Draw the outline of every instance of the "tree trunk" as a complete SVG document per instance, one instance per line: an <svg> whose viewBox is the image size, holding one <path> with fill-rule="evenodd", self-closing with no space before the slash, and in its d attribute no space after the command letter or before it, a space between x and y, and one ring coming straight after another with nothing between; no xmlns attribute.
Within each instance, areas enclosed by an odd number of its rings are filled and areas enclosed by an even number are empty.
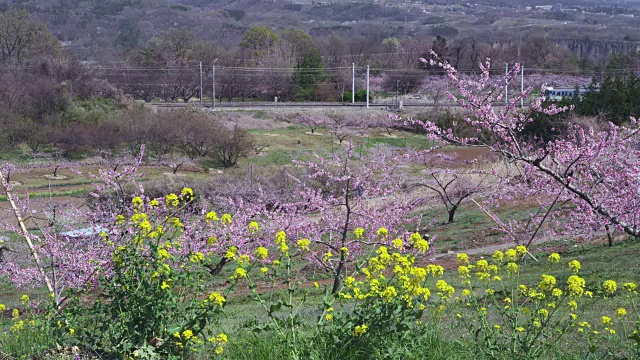
<svg viewBox="0 0 640 360"><path fill-rule="evenodd" d="M344 265L344 256L345 255L341 254L341 259L339 264L335 272L334 277L334 281L332 289L332 294L336 294L339 291L341 283L340 278Z"/></svg>
<svg viewBox="0 0 640 360"><path fill-rule="evenodd" d="M215 267L211 266L208 266L211 275L214 276L218 275L222 270L224 266L228 263L228 259L225 257L223 257L220 261Z"/></svg>
<svg viewBox="0 0 640 360"><path fill-rule="evenodd" d="M610 230L610 225L605 225L605 227L607 235L608 241L608 245L609 247L613 247L613 235Z"/></svg>
<svg viewBox="0 0 640 360"><path fill-rule="evenodd" d="M458 205L454 206L449 210L448 211L449 216L448 219L448 223L452 223L454 222L454 218L456 210L457 210L458 206L456 206Z"/></svg>

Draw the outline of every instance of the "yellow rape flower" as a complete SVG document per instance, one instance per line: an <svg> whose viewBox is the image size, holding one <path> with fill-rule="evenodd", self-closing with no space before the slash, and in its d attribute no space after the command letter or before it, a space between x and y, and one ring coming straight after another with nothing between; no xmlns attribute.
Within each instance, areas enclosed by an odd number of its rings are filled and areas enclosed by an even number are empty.
<svg viewBox="0 0 640 360"><path fill-rule="evenodd" d="M440 276L444 274L444 268L440 265L429 264L426 269L428 273L435 277L436 276Z"/></svg>
<svg viewBox="0 0 640 360"><path fill-rule="evenodd" d="M329 261L329 259L334 255L330 252L328 252L324 254L323 261L325 262Z"/></svg>
<svg viewBox="0 0 640 360"><path fill-rule="evenodd" d="M207 213L205 217L206 222L216 221L220 220L219 219L216 212L215 211L211 211Z"/></svg>
<svg viewBox="0 0 640 360"><path fill-rule="evenodd" d="M14 309L12 312L12 317L14 318L18 318L19 316L19 311L18 309Z"/></svg>
<svg viewBox="0 0 640 360"><path fill-rule="evenodd" d="M115 225L120 225L124 223L125 222L125 218L124 216L119 214L119 215L116 216Z"/></svg>
<svg viewBox="0 0 640 360"><path fill-rule="evenodd" d="M194 336L192 330L185 330L184 332L183 330L182 337L187 340L188 340L192 338Z"/></svg>
<svg viewBox="0 0 640 360"><path fill-rule="evenodd" d="M458 274L460 278L464 281L468 281L470 278L470 271L468 267L463 265L460 265L458 268Z"/></svg>
<svg viewBox="0 0 640 360"><path fill-rule="evenodd" d="M389 286L379 295L387 301L391 301L392 299L398 295L396 290L394 286Z"/></svg>
<svg viewBox="0 0 640 360"><path fill-rule="evenodd" d="M191 199L194 197L194 193L192 189L188 187L186 187L181 190L181 196L182 196L187 199Z"/></svg>
<svg viewBox="0 0 640 360"><path fill-rule="evenodd" d="M216 244L217 240L218 239L214 236L212 236L207 239L207 244L208 246L212 246Z"/></svg>
<svg viewBox="0 0 640 360"><path fill-rule="evenodd" d="M614 294L617 290L617 283L613 280L606 280L603 284L603 288L608 295L610 295Z"/></svg>
<svg viewBox="0 0 640 360"><path fill-rule="evenodd" d="M397 249L402 249L404 245L402 240L399 238L395 238L397 239L392 240L392 246Z"/></svg>
<svg viewBox="0 0 640 360"><path fill-rule="evenodd" d="M305 251L309 251L310 241L310 240L305 238L297 241L297 245L301 250Z"/></svg>
<svg viewBox="0 0 640 360"><path fill-rule="evenodd" d="M345 285L348 287L352 287L355 282L355 278L351 276L348 276L345 280Z"/></svg>
<svg viewBox="0 0 640 360"><path fill-rule="evenodd" d="M132 205L136 208L141 208L143 205L143 200L138 196L137 196L132 199Z"/></svg>
<svg viewBox="0 0 640 360"><path fill-rule="evenodd" d="M28 303L30 300L29 296L27 295L23 295L21 298L21 303L24 304Z"/></svg>
<svg viewBox="0 0 640 360"><path fill-rule="evenodd" d="M585 280L576 275L573 275L568 278L567 283L567 287L569 292L571 296L577 297L581 297L584 293L585 288L586 284Z"/></svg>
<svg viewBox="0 0 640 360"><path fill-rule="evenodd" d="M154 207L160 206L159 205L159 201L156 199L154 199L149 202L149 206L153 208Z"/></svg>
<svg viewBox="0 0 640 360"><path fill-rule="evenodd" d="M239 279L247 276L247 273L245 269L241 268L237 268L232 276L233 279Z"/></svg>
<svg viewBox="0 0 640 360"><path fill-rule="evenodd" d="M548 317L549 313L549 311L548 310L543 308L543 309L538 310L538 314L541 315L542 318L545 319Z"/></svg>
<svg viewBox="0 0 640 360"><path fill-rule="evenodd" d="M0 304L0 312L2 312L6 311L6 306L4 304Z"/></svg>
<svg viewBox="0 0 640 360"><path fill-rule="evenodd" d="M355 337L360 336L366 333L368 328L368 326L364 324L362 325L357 325L354 329L354 335Z"/></svg>
<svg viewBox="0 0 640 360"><path fill-rule="evenodd" d="M526 247L522 245L517 245L519 246L516 246L515 250L518 255L523 255L528 252Z"/></svg>
<svg viewBox="0 0 640 360"><path fill-rule="evenodd" d="M488 267L489 265L487 261L483 259L477 261L476 266L479 272L484 272L488 271Z"/></svg>
<svg viewBox="0 0 640 360"><path fill-rule="evenodd" d="M602 316L601 319L601 323L604 324L610 324L611 322L611 318L607 316Z"/></svg>
<svg viewBox="0 0 640 360"><path fill-rule="evenodd" d="M627 311L623 308L618 308L616 311L616 315L618 318L622 318L627 315Z"/></svg>
<svg viewBox="0 0 640 360"><path fill-rule="evenodd" d="M160 260L164 260L169 258L170 256L169 252L165 249L159 249L158 252L158 257Z"/></svg>
<svg viewBox="0 0 640 360"><path fill-rule="evenodd" d="M190 258L190 262L195 263L201 262L204 261L205 257L204 256L201 252L197 252L193 254L192 254Z"/></svg>
<svg viewBox="0 0 640 360"><path fill-rule="evenodd" d="M568 265L571 270L576 273L581 269L581 265L580 262L576 260L571 260Z"/></svg>
<svg viewBox="0 0 640 360"><path fill-rule="evenodd" d="M258 247L255 251L254 253L257 258L264 260L268 257L268 250L264 247Z"/></svg>
<svg viewBox="0 0 640 360"><path fill-rule="evenodd" d="M179 199L177 195L172 193L165 197L165 203L170 207L177 207L179 204Z"/></svg>
<svg viewBox="0 0 640 360"><path fill-rule="evenodd" d="M237 259L237 248L234 246L230 246L228 250L226 252L224 257L227 259L231 260L232 259Z"/></svg>
<svg viewBox="0 0 640 360"><path fill-rule="evenodd" d="M540 282L538 287L543 290L546 291L551 291L555 288L556 281L555 277L554 277L550 275L544 274L543 273L541 282Z"/></svg>
<svg viewBox="0 0 640 360"><path fill-rule="evenodd" d="M465 253L458 253L456 257L456 262L461 265L468 265L469 263L469 258L467 254Z"/></svg>
<svg viewBox="0 0 640 360"><path fill-rule="evenodd" d="M226 334L222 333L221 333L217 335L216 339L219 343L224 344L228 343L228 336Z"/></svg>
<svg viewBox="0 0 640 360"><path fill-rule="evenodd" d="M629 292L633 292L636 290L637 286L635 283L631 282L628 282L623 284L623 289Z"/></svg>
<svg viewBox="0 0 640 360"><path fill-rule="evenodd" d="M515 274L518 270L518 265L514 262L510 262L506 265L506 269L509 274Z"/></svg>
<svg viewBox="0 0 640 360"><path fill-rule="evenodd" d="M553 263L557 263L559 262L561 258L559 254L557 253L553 253L549 255L548 260L549 262Z"/></svg>
<svg viewBox="0 0 640 360"><path fill-rule="evenodd" d="M275 244L278 245L279 251L287 255L289 247L286 242L286 233L283 231L278 231L280 232L276 233Z"/></svg>
<svg viewBox="0 0 640 360"><path fill-rule="evenodd" d="M220 293L216 292L212 292L208 297L208 299L209 301L214 303L219 306L222 307L226 301L226 299Z"/></svg>
<svg viewBox="0 0 640 360"><path fill-rule="evenodd" d="M226 225L232 224L232 218L230 214L223 214L220 220L223 224L228 224Z"/></svg>
<svg viewBox="0 0 640 360"><path fill-rule="evenodd" d="M420 236L420 239L416 240L413 245L414 245L417 250L424 254L425 253L429 250L429 245L428 241L423 239Z"/></svg>
<svg viewBox="0 0 640 360"><path fill-rule="evenodd" d="M354 230L354 234L356 238L362 238L364 234L365 230L362 228L357 228Z"/></svg>
<svg viewBox="0 0 640 360"><path fill-rule="evenodd" d="M519 290L522 295L526 295L528 289L526 285L522 284L520 285L519 286Z"/></svg>
<svg viewBox="0 0 640 360"><path fill-rule="evenodd" d="M177 229L179 228L183 228L184 226L184 224L180 221L181 220L175 217L173 217L169 219L169 220L173 227Z"/></svg>
<svg viewBox="0 0 640 360"><path fill-rule="evenodd" d="M498 250L492 255L492 257L496 262L500 262L502 261L504 257L504 253L502 251Z"/></svg>
<svg viewBox="0 0 640 360"><path fill-rule="evenodd" d="M518 257L517 251L513 249L509 249L505 251L505 256L508 261L516 261Z"/></svg>
<svg viewBox="0 0 640 360"><path fill-rule="evenodd" d="M257 222L253 221L249 223L248 228L251 233L255 232L259 230L259 224Z"/></svg>
<svg viewBox="0 0 640 360"><path fill-rule="evenodd" d="M450 285L445 282L447 281L442 280L438 280L436 283L436 289L441 293L443 297L451 298L451 297L455 291L455 289Z"/></svg>
<svg viewBox="0 0 640 360"><path fill-rule="evenodd" d="M574 300L570 300L568 303L568 305L572 311L575 311L577 309L578 305L576 301Z"/></svg>
<svg viewBox="0 0 640 360"><path fill-rule="evenodd" d="M377 235L381 237L388 237L388 229L384 227L380 227L376 232Z"/></svg>

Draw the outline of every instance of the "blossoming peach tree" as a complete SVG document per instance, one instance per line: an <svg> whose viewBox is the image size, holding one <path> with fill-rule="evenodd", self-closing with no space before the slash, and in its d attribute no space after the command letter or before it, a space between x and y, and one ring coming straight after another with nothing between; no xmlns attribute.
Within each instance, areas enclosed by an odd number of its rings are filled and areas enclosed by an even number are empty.
<svg viewBox="0 0 640 360"><path fill-rule="evenodd" d="M419 203L407 195L401 187L401 183L394 160L383 155L371 157L357 155L351 142L344 154L337 154L327 159L315 155L313 160L300 164L306 168L306 177L297 179L299 186L298 190L301 199L298 210L314 221L307 221L300 233L309 239L314 245L309 255L314 262L331 273L333 278L332 293L338 293L347 266L376 245L389 245L394 238L408 234L405 225L413 226L417 229L422 219L413 218L411 213Z"/></svg>
<svg viewBox="0 0 640 360"><path fill-rule="evenodd" d="M531 87L506 99L502 89L519 72L519 64L515 65L507 76L491 81L489 76L490 60L479 66L482 72L477 79L460 74L445 61L440 61L436 54L432 54L435 59L421 61L439 65L445 69L455 90L448 93L449 98L467 111L466 123L476 129L478 137L460 137L451 129L442 128L427 120L422 123L428 134L429 138L440 141L443 146L463 146L484 148L501 155L515 164L521 173L519 177L510 179L513 191L503 195L507 197L517 195L524 198L535 196L543 208L548 210L562 207L562 211L543 211L540 220L555 219L557 232L604 231L615 229L632 236L640 237L640 138L638 122L633 116L626 124L618 126L610 122L604 131L586 126L572 125L555 139L547 141L537 138L530 139L523 135L524 127L533 121L530 112L541 112L552 115L571 110L569 107L558 107L554 104L543 108L543 98L535 98L527 109L520 109L520 100L529 98Z"/></svg>

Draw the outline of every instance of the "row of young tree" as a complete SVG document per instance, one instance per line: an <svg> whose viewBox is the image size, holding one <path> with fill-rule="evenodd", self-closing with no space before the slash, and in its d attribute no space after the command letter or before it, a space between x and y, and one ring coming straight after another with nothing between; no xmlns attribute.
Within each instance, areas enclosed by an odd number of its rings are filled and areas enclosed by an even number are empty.
<svg viewBox="0 0 640 360"><path fill-rule="evenodd" d="M292 28L277 31L264 27L252 27L246 31L240 43L230 48L223 48L213 42L196 38L191 30L172 28L152 38L140 46L123 46L122 61L84 69L77 63L72 66L76 72L84 73L84 79L100 79L125 93L142 100L187 101L200 97L200 91L210 99L212 95L213 65L218 67L215 77L215 95L218 101L256 99L269 101L286 100L351 101L352 64L356 64L356 101L365 101L365 64L371 65L372 88L392 94L407 94L424 88L426 83L444 83L435 79L446 74L443 69L416 61L420 57L427 57L431 48L458 69L474 72L478 63L487 56L504 62L523 61L534 71L547 71L551 68L561 72L595 74L610 70L631 69L635 65L633 58L622 54L612 56L608 65L601 68L583 61L576 65L568 51L547 38L534 36L509 44L488 44L476 38L462 39L451 42L441 36L426 40L389 38L377 39L328 37L315 39L303 30ZM32 20L28 12L12 8L1 13L0 43L3 50L1 61L3 73L37 72L42 63L56 64L68 62L64 49L45 26ZM566 85L575 85L575 80L568 80ZM125 39L117 38L115 42L122 43ZM74 87L83 86L76 81ZM444 91L438 91L437 98Z"/></svg>
<svg viewBox="0 0 640 360"><path fill-rule="evenodd" d="M57 161L65 159L75 159L97 156L110 161L128 154L136 154L142 144L147 144L147 158L156 164L170 166L175 173L183 166L196 166L195 160L208 159L225 168L235 166L238 160L259 149L255 147L253 138L246 130L236 126L238 120L233 115L207 114L195 110L167 110L155 112L141 105L134 104L124 109L109 108L108 113L97 113L85 119L62 124L38 123L12 113L5 113L0 116L0 127L2 131L0 138L3 152L11 152L19 146L26 146L34 157L47 156Z"/></svg>
<svg viewBox="0 0 640 360"><path fill-rule="evenodd" d="M127 93L148 101L155 98L170 101L178 99L186 101L199 96L200 86L199 61L204 64L204 88L208 97L211 92L214 63L219 67L215 75L217 100L237 100L256 99L272 101L276 98L285 100L351 101L352 64L358 64L355 73L357 90L365 88L365 64L371 65L371 76L381 76L380 90L390 93L408 94L419 89L428 77L446 76L443 69L416 61L420 57L427 57L431 48L454 66L466 72L476 72L476 65L486 57L497 58L507 63L524 60L533 73L556 72L565 76L592 75L632 68L631 60L623 62L624 54L616 54L606 66L582 61L569 68L572 56L568 50L558 46L550 39L533 36L509 45L484 44L477 39L463 39L451 44L443 37L437 36L431 42L412 39L385 38L379 43L370 40L337 38L315 39L301 29L285 29L278 32L264 27L253 27L246 31L238 48L223 50L210 43L196 39L192 32L182 29L172 29L152 39L138 52L130 50L120 68L110 68L99 75L118 85ZM569 79L565 85L574 85L575 81ZM126 67L138 68L134 72ZM503 71L496 69L497 75Z"/></svg>

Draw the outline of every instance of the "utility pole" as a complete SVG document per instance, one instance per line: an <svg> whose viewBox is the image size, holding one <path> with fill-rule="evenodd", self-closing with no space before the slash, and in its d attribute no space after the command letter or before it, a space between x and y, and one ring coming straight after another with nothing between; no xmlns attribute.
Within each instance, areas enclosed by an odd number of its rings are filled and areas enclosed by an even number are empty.
<svg viewBox="0 0 640 360"><path fill-rule="evenodd" d="M399 109L399 86L400 80L397 80L396 89L396 108Z"/></svg>
<svg viewBox="0 0 640 360"><path fill-rule="evenodd" d="M213 63L212 70L212 109L215 110L215 100L216 96L215 92L216 88L216 82L215 75L216 65L215 65L218 59L219 58L215 58Z"/></svg>
<svg viewBox="0 0 640 360"><path fill-rule="evenodd" d="M524 67L522 64L521 69L521 94L524 93ZM524 106L524 98L521 98L521 108L525 107Z"/></svg>
<svg viewBox="0 0 640 360"><path fill-rule="evenodd" d="M370 82L370 67L371 66L367 65L366 80L366 108L369 109L369 100Z"/></svg>
<svg viewBox="0 0 640 360"><path fill-rule="evenodd" d="M508 104L508 63L506 63L505 66L505 105Z"/></svg>
<svg viewBox="0 0 640 360"><path fill-rule="evenodd" d="M355 63L352 63L352 104L356 103L355 102Z"/></svg>
<svg viewBox="0 0 640 360"><path fill-rule="evenodd" d="M200 103L202 106L203 100L203 69L201 60L199 64L200 74Z"/></svg>

